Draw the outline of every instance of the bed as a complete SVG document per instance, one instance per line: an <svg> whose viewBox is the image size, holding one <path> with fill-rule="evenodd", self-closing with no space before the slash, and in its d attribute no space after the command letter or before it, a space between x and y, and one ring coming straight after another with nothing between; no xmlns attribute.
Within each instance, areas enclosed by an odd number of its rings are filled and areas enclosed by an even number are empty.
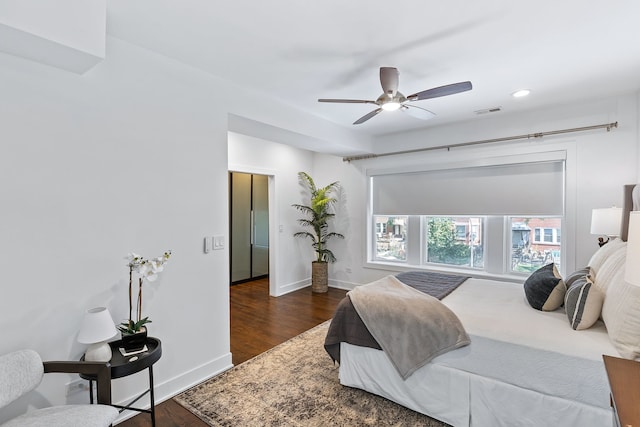
<svg viewBox="0 0 640 427"><path fill-rule="evenodd" d="M608 383L602 360L603 354L634 359L640 359L640 288L629 285L623 280L626 249L626 225L623 225L623 236L606 244L593 255L580 284L581 311L577 323L567 312L574 313L576 304L550 311L535 310L524 295L523 284L468 278L452 292L441 299L442 304L456 314L471 342L438 354L403 378L397 365L381 347L356 340L345 340L339 343L339 377L341 384L366 390L454 426L610 426L612 422ZM632 194L639 194L635 186L625 186L625 213L632 209ZM569 275L561 281L569 283L573 275Z"/></svg>

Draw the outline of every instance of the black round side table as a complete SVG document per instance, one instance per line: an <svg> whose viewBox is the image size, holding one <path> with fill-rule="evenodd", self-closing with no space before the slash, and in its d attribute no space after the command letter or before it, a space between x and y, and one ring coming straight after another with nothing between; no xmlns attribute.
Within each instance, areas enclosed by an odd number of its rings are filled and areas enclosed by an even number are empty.
<svg viewBox="0 0 640 427"><path fill-rule="evenodd" d="M110 405L120 409L120 412L127 410L133 410L150 414L153 427L155 427L155 406L153 376L153 366L160 358L162 354L161 342L158 338L147 337L146 345L147 350L143 352L126 356L121 353L122 341L119 340L109 343L112 351L112 357L110 361L111 367L111 379L120 378L148 369L149 381L149 389L145 391L126 405ZM148 393L150 394L150 410L142 409L131 406ZM93 390L93 382L97 379L93 376L80 373L80 377L89 381L90 398L90 402L94 403ZM80 360L85 360L83 356Z"/></svg>

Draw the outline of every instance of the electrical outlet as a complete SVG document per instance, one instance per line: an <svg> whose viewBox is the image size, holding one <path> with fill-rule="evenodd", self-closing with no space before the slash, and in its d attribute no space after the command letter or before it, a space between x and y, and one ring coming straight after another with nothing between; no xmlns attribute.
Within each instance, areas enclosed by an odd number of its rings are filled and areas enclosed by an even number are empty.
<svg viewBox="0 0 640 427"><path fill-rule="evenodd" d="M87 380L79 379L70 382L66 384L66 397L77 393L84 392L89 392L89 383Z"/></svg>

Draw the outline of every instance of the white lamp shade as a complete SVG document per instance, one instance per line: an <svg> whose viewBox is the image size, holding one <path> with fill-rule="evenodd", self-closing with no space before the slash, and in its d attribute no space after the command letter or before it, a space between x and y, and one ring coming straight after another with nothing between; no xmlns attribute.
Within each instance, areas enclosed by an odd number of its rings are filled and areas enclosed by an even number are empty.
<svg viewBox="0 0 640 427"><path fill-rule="evenodd" d="M640 211L631 211L629 218L629 225L627 243L627 247L625 271L625 281L636 286L640 286Z"/></svg>
<svg viewBox="0 0 640 427"><path fill-rule="evenodd" d="M618 236L620 235L622 220L622 208L610 207L612 208L600 208L592 210L591 229L591 234L597 235L614 236Z"/></svg>
<svg viewBox="0 0 640 427"><path fill-rule="evenodd" d="M86 311L78 336L78 342L85 344L93 344L102 342L114 337L117 333L114 322L107 308L103 307L92 308Z"/></svg>

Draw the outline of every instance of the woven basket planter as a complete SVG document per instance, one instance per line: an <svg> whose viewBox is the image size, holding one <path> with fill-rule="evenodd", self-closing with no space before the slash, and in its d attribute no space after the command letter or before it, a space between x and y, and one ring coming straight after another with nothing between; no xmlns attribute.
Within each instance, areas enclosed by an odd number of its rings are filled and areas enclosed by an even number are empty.
<svg viewBox="0 0 640 427"><path fill-rule="evenodd" d="M314 261L312 264L312 293L326 293L328 290L328 262L323 262Z"/></svg>

